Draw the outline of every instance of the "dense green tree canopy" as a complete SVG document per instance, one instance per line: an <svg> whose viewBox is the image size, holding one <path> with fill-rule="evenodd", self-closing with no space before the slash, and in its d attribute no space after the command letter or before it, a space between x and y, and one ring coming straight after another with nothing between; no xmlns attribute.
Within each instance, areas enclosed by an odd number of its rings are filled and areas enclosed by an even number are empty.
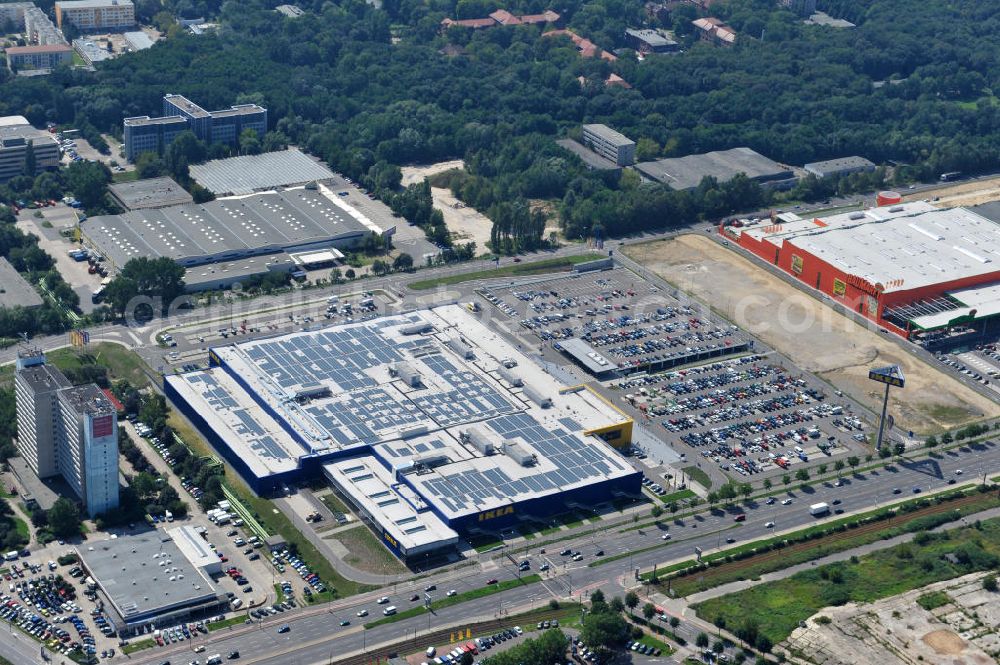
<svg viewBox="0 0 1000 665"><path fill-rule="evenodd" d="M483 16L501 5L487 0L386 0L381 11L360 0L304 0L305 17L283 20L263 1L173 0L157 8L154 1L141 11L218 14L219 33L193 37L178 30L154 48L101 64L95 73L62 69L47 77L6 77L0 96L0 114L23 114L38 125L50 119L120 134L123 116L159 113L164 90L182 92L209 109L254 100L268 107L271 127L263 137L240 137L244 153L296 143L376 190L392 190L396 165L461 157L469 173L452 184L466 202L494 218L496 249L532 248L540 242L532 199L558 201L558 217L569 236L608 235L714 218L775 201L745 178L728 183L705 182L694 192L679 194L633 177L590 172L552 140L577 131L582 122L605 122L638 141L643 158L675 156L745 145L789 165L858 153L880 164L902 163L898 177L930 178L945 170L974 171L1000 166L1000 106L993 95L1000 77L1000 0L824 0L824 9L858 23L852 30L808 25L770 0L719 0L711 12L730 23L741 36L732 50L696 43L689 29L696 7L679 7L662 27L674 28L686 52L638 61L625 50L616 62L580 57L568 39L543 37L540 25L438 32L443 16ZM569 0L556 6L571 28L609 50L624 46L622 28L647 21L640 0ZM840 183L805 182L791 197L816 197L878 185L883 173ZM538 12L553 5L537 0L518 0L503 7L515 12ZM427 212L421 224L437 242L445 239L443 229ZM632 87L607 87L602 83L613 71ZM167 171L180 173L191 158L177 154Z"/></svg>

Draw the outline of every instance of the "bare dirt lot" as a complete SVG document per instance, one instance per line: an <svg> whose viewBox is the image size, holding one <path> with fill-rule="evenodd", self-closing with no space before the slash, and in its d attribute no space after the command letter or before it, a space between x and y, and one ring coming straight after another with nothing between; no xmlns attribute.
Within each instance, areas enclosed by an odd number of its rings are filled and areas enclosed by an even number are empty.
<svg viewBox="0 0 1000 665"><path fill-rule="evenodd" d="M478 252L487 251L493 222L474 209L457 200L448 189L432 187L431 192L435 208L441 210L447 227L451 233L454 241L461 244L474 240ZM402 167L402 185L405 186L423 181L427 177L453 169L464 169L464 163L461 159L422 166L410 166Z"/></svg>
<svg viewBox="0 0 1000 665"><path fill-rule="evenodd" d="M824 665L909 665L920 662L942 665L985 665L996 662L995 657L1000 651L1000 638L996 632L1000 614L1000 606L991 593L983 590L981 572L932 585L866 605L850 604L822 609L816 614L831 619L830 623L818 623L812 619L792 634L787 643L794 653L803 654L812 662ZM919 596L942 591L950 601L930 611L924 610L916 601Z"/></svg>
<svg viewBox="0 0 1000 665"><path fill-rule="evenodd" d="M464 169L464 160L451 160L449 161L419 166L405 166L401 168L402 176L401 185L406 186L420 182L428 177L453 169Z"/></svg>
<svg viewBox="0 0 1000 665"><path fill-rule="evenodd" d="M706 237L687 235L675 239L634 246L626 251L633 259L649 268L677 287L690 293L789 358L798 366L819 376L874 411L881 410L882 389L866 377L869 368L893 364L901 365L907 381L905 390L894 390L890 399L890 412L900 427L922 433L929 433L1000 415L1000 406L903 351L896 343L836 312L831 308Z"/></svg>
<svg viewBox="0 0 1000 665"><path fill-rule="evenodd" d="M953 186L934 190L933 194L940 199L932 203L936 206L946 208L960 206L972 206L990 202L1000 200L1000 178L990 178L960 183ZM928 197L927 191L908 195L903 197L905 201L922 200Z"/></svg>

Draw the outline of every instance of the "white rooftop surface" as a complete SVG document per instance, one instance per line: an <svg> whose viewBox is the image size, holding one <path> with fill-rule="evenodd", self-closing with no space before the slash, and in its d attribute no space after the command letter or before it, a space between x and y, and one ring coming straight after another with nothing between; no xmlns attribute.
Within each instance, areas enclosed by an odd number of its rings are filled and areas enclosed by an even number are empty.
<svg viewBox="0 0 1000 665"><path fill-rule="evenodd" d="M964 278L1000 272L1000 225L965 208L938 209L922 201L875 208L858 213L847 213L821 218L819 223L812 219L783 222L777 225L764 223L732 230L781 247L786 240L847 273L863 277L874 285L881 284L885 292L904 291Z"/></svg>
<svg viewBox="0 0 1000 665"><path fill-rule="evenodd" d="M605 441L585 433L629 420L626 416L586 388L566 388L460 305L448 306L215 348L213 352L289 425L300 444L220 367L166 378L260 477L295 468L300 457L356 448L399 472L408 484L449 518L635 473ZM500 452L488 456L461 436L473 427ZM524 388L510 386L497 372L503 360L517 361L512 371L523 380ZM389 371L402 363L420 376L417 387ZM446 341L463 338L474 356L469 360L458 354ZM531 390L551 400L551 408L543 408L527 395Z"/></svg>
<svg viewBox="0 0 1000 665"><path fill-rule="evenodd" d="M426 504L405 485L398 483L390 472L372 456L364 456L323 465L326 475L344 492L348 494L396 540L405 552L414 553L423 548L436 548L457 542L459 535L427 508Z"/></svg>
<svg viewBox="0 0 1000 665"><path fill-rule="evenodd" d="M221 565L220 560L215 551L208 547L207 541L191 526L182 526L167 530L174 543L181 552L194 567L201 570L212 569L218 569ZM207 572L211 574L211 570Z"/></svg>
<svg viewBox="0 0 1000 665"><path fill-rule="evenodd" d="M148 532L97 541L87 541L75 547L85 566L120 614L126 621L152 613L165 613L176 608L213 602L218 592L212 582L190 563L169 535L161 529Z"/></svg>
<svg viewBox="0 0 1000 665"><path fill-rule="evenodd" d="M244 391L228 373L215 369L187 373L182 375L172 375L164 377L187 402L199 405L198 411L210 424L213 429L233 450L245 453L240 456L254 474L261 477L298 469L298 458L307 453L305 449L297 442Z"/></svg>
<svg viewBox="0 0 1000 665"><path fill-rule="evenodd" d="M973 312L972 308L960 308L958 309L935 313L914 318L911 320L914 325L925 330L930 330L946 326L952 321L960 317L964 317L968 316Z"/></svg>

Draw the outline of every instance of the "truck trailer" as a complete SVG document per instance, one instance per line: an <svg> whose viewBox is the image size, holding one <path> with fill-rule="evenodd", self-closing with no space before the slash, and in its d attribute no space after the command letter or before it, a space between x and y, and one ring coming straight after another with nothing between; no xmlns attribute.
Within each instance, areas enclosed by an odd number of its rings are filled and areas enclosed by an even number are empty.
<svg viewBox="0 0 1000 665"><path fill-rule="evenodd" d="M815 516L813 517L829 514L830 508L828 504L823 502L811 505L809 509L810 515Z"/></svg>

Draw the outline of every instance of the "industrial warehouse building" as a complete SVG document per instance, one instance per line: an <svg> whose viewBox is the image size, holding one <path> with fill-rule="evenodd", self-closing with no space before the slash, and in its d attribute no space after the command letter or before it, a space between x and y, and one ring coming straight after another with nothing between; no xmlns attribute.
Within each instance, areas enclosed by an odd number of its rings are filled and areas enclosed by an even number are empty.
<svg viewBox="0 0 1000 665"><path fill-rule="evenodd" d="M360 245L370 234L382 234L382 229L324 185L318 184L208 202L131 211L124 214L92 217L79 224L85 244L102 254L116 271L135 257L167 257L186 267L235 262L259 257L255 274L267 273L270 264L282 264L294 269L285 252L304 252L330 248L347 249Z"/></svg>
<svg viewBox="0 0 1000 665"><path fill-rule="evenodd" d="M876 164L860 156L851 156L819 162L804 164L804 170L818 178L841 177L855 173L870 172L876 170Z"/></svg>
<svg viewBox="0 0 1000 665"><path fill-rule="evenodd" d="M676 190L688 190L697 188L704 177L713 177L720 183L728 181L740 173L766 187L776 189L789 189L797 183L797 177L791 169L774 161L747 147L739 147L732 149L639 163L634 167L647 179L660 182Z"/></svg>
<svg viewBox="0 0 1000 665"><path fill-rule="evenodd" d="M132 635L149 626L175 625L188 619L216 614L228 604L227 597L213 583L210 577L220 566L218 557L207 547L207 543L188 526L168 531L154 530L135 535L125 535L99 541L87 541L76 547L82 566L95 583L105 599L106 614L122 636ZM199 548L208 551L199 555Z"/></svg>
<svg viewBox="0 0 1000 665"><path fill-rule="evenodd" d="M185 204L193 204L193 198L182 186L171 178L166 176L109 184L108 189L114 200L126 210L153 209Z"/></svg>
<svg viewBox="0 0 1000 665"><path fill-rule="evenodd" d="M6 258L0 257L0 308L24 307L30 309L41 307L43 303L42 298L32 285L23 278Z"/></svg>
<svg viewBox="0 0 1000 665"><path fill-rule="evenodd" d="M190 166L190 174L196 182L218 196L246 194L275 188L300 185L315 181L324 181L334 178L334 173L321 163L295 148L285 150L209 161L205 163Z"/></svg>
<svg viewBox="0 0 1000 665"><path fill-rule="evenodd" d="M722 227L722 233L753 253L852 310L903 336L968 323L1000 313L1000 224L966 208L939 209L925 202L908 202L819 218L804 219L786 212L777 220L750 222L741 219Z"/></svg>
<svg viewBox="0 0 1000 665"><path fill-rule="evenodd" d="M587 387L565 387L458 304L215 348L209 352L212 368L165 377L165 393L258 493L270 493L285 483L323 474L399 557L407 559L452 546L461 534L497 530L522 517L544 518L576 506L589 506L640 492L640 476L615 449L631 445L633 421Z"/></svg>

